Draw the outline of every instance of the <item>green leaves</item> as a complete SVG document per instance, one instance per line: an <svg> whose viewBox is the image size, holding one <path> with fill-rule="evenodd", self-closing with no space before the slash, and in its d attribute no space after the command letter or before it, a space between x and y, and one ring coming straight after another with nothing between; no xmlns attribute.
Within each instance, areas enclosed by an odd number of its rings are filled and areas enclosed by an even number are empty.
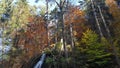
<svg viewBox="0 0 120 68"><path fill-rule="evenodd" d="M101 38L101 40L99 40L99 38L97 34L93 31L89 29L87 31L83 33L82 39L81 39L79 48L81 48L84 54L84 56L85 54L87 59L89 59L86 61L90 62L89 66L90 64L90 68L91 66L92 68L97 66L101 67L101 65L105 66L104 65L109 63L110 60L111 62L111 58L107 57L109 58L106 58L104 57L111 56L111 53L109 53L105 52L108 47L109 47L109 43L105 38ZM104 60L102 60L103 57Z"/></svg>
<svg viewBox="0 0 120 68"><path fill-rule="evenodd" d="M95 45L98 40L98 35L94 32L92 30L88 29L84 34L83 32L83 36L81 42L82 43L89 45L87 46L91 45Z"/></svg>
<svg viewBox="0 0 120 68"><path fill-rule="evenodd" d="M105 46L108 46L103 44L104 43L99 42L99 40L97 39L99 39L98 35L94 32L92 30L88 29L84 34L83 32L83 36L81 40L81 46L84 45L86 50L86 52L89 56L89 58L96 58L94 57L99 56L105 54L105 51L104 53L105 49ZM103 41L104 41L104 40L103 39Z"/></svg>

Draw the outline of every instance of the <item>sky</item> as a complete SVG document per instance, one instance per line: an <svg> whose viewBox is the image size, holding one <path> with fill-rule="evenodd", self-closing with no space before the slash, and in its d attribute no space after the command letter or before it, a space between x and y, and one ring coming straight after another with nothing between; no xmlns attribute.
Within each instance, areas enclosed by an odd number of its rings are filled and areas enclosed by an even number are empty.
<svg viewBox="0 0 120 68"><path fill-rule="evenodd" d="M35 6L33 5L38 6L45 6L45 0L44 0L40 1L42 0L38 1L38 3L35 3L35 0L26 0L28 1L30 5Z"/></svg>
<svg viewBox="0 0 120 68"><path fill-rule="evenodd" d="M45 0L40 0L36 3L35 4L35 0L27 0L29 5L39 7L46 7L46 4ZM50 11L54 9L56 5L52 3L51 5L52 5L51 7L49 2L49 9ZM78 1L83 1L81 0L72 0L72 4L77 5L79 5ZM40 10L41 9L37 9L38 13Z"/></svg>
<svg viewBox="0 0 120 68"><path fill-rule="evenodd" d="M42 8L46 8L46 4L45 0L39 0L36 4L35 0L27 0L29 5L34 6L41 8L42 6ZM55 6L50 7L49 5L49 10L53 10ZM38 13L40 10L41 9L37 9Z"/></svg>
<svg viewBox="0 0 120 68"><path fill-rule="evenodd" d="M45 0L39 0L38 3L35 3L35 0L26 0L30 3L29 4L33 6L33 5L38 6L45 6L46 3ZM78 1L83 1L81 0L73 0L73 2L71 3L78 5L79 5Z"/></svg>

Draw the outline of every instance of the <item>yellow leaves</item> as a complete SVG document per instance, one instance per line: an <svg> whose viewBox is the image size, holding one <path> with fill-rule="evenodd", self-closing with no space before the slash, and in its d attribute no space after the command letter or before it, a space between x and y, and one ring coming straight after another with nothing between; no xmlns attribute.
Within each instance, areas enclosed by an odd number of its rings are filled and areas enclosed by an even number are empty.
<svg viewBox="0 0 120 68"><path fill-rule="evenodd" d="M81 10L77 9L76 10L75 9L73 13L79 16L83 16L84 14L85 13Z"/></svg>
<svg viewBox="0 0 120 68"><path fill-rule="evenodd" d="M112 24L111 27L114 28L113 31L116 38L119 38L120 34L120 9L117 4L115 0L106 0L106 4L108 5L109 9L109 10L114 18L115 19Z"/></svg>
<svg viewBox="0 0 120 68"><path fill-rule="evenodd" d="M82 24L85 22L85 17L84 19L85 14L84 11L80 10L79 8L75 6L71 6L71 8L70 6L68 10L70 11L68 13L64 14L65 20L64 18L65 26L66 27L68 27L71 23L73 25L74 35L75 36L78 38L80 38L82 36L82 32L87 28Z"/></svg>
<svg viewBox="0 0 120 68"><path fill-rule="evenodd" d="M13 47L10 49L14 52L16 52L18 50L14 47Z"/></svg>
<svg viewBox="0 0 120 68"><path fill-rule="evenodd" d="M28 53L25 55L29 56L30 59L33 55L40 53L46 45L48 41L47 42L47 37L48 37L46 33L46 29L44 23L45 23L42 17L29 17L29 19L26 19L32 23L29 23L28 26L30 27L26 27L29 29L25 30L27 31L22 34L20 34L20 39L18 45L19 43L20 47L24 48L24 50ZM25 35L25 37L22 36ZM22 45L24 46L21 46Z"/></svg>
<svg viewBox="0 0 120 68"><path fill-rule="evenodd" d="M80 23L86 20L82 17L84 17L84 12L78 8L73 6L72 5L69 9L69 12L65 14L65 24L76 23Z"/></svg>
<svg viewBox="0 0 120 68"><path fill-rule="evenodd" d="M112 14L116 21L120 19L120 9L119 9L115 0L106 0L106 4L108 5L111 15Z"/></svg>
<svg viewBox="0 0 120 68"><path fill-rule="evenodd" d="M77 33L76 30L75 32L74 30L73 33L76 37Z"/></svg>

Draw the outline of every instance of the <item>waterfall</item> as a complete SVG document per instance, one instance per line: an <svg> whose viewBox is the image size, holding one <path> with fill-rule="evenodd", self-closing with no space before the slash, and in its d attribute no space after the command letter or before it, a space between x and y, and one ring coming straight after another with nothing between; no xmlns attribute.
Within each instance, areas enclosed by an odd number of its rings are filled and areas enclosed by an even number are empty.
<svg viewBox="0 0 120 68"><path fill-rule="evenodd" d="M34 67L35 68L41 68L46 56L46 55L47 54L43 53L40 59Z"/></svg>

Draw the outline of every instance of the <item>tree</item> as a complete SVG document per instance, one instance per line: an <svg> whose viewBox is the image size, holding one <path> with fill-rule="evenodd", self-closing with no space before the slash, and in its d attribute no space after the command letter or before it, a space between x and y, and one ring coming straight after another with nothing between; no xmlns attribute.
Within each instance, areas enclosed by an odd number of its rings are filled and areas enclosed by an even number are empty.
<svg viewBox="0 0 120 68"><path fill-rule="evenodd" d="M79 39L80 39L82 35L82 33L87 27L85 25L86 20L85 19L85 15L84 11L80 10L80 8L79 7L70 5L68 8L68 11L67 9L68 13L67 11L64 16L65 20L65 27L67 27L71 24L72 24L73 32L74 32L78 33L74 36Z"/></svg>
<svg viewBox="0 0 120 68"><path fill-rule="evenodd" d="M88 61L88 65L90 61L90 65L87 67L104 67L112 61L111 59L113 59L109 56L111 56L111 53L107 52L106 53L106 49L109 45L110 44L105 44L105 42L108 43L110 43L104 39L106 38L102 38L102 41L100 42L98 41L99 39L97 34L93 31L89 29L85 32L84 32L82 37L80 47L79 47L82 53L83 52L85 53L82 55L86 56L86 60ZM104 57L107 57L108 55L108 58L111 60L109 60L106 58ZM100 59L105 59L103 60L98 60Z"/></svg>
<svg viewBox="0 0 120 68"><path fill-rule="evenodd" d="M59 10L60 10L59 13L60 14L59 19L62 31L61 34L62 34L61 38L63 39L63 44L65 56L68 57L66 46L65 33L64 29L65 31L64 19L63 20L64 13L65 9L64 11L65 5L66 7L67 0L60 0L58 1L54 0L51 2L55 2L56 3ZM48 4L49 0L45 1L48 3L46 3L47 7L47 11L48 9ZM47 12L48 14L48 11Z"/></svg>
<svg viewBox="0 0 120 68"><path fill-rule="evenodd" d="M46 29L45 22L42 17L34 17L32 22L31 20L30 23L28 23L26 31L22 33L21 31L19 35L18 33L18 37L20 34L20 37L18 43L19 48L20 47L28 53L26 55L30 57L30 58L35 55L41 53L44 48L46 47L48 42L47 37L48 37L46 33L47 32Z"/></svg>
<svg viewBox="0 0 120 68"><path fill-rule="evenodd" d="M114 37L116 38L114 40L118 39L116 40L118 40L119 30L118 32L119 27L119 23L117 22L120 22L119 18L120 20L120 16L118 15L120 15L119 11L120 11L115 1L114 0L108 1L110 0L106 0L106 4L108 5L110 9L109 9L115 20L113 21L114 23L113 22L111 26L113 27L111 28L115 27L117 28L113 29L113 31L115 35ZM120 66L120 62L117 49L115 45L113 43L112 45L113 50L115 57L116 55L116 61L118 65L119 68ZM114 8L114 13L113 11ZM114 2L114 3L113 4L113 2ZM117 32L116 33L116 31L117 31ZM117 38L116 37L117 35ZM115 42L116 41L114 41L114 42Z"/></svg>
<svg viewBox="0 0 120 68"><path fill-rule="evenodd" d="M119 22L120 22L120 13L119 12L120 11L118 5L117 5L116 1L113 0L110 1L110 0L106 0L106 3L108 5L110 14L111 13L114 19L114 21L112 21L112 23L111 23L111 29L113 29L113 32L112 32L114 36L116 37L117 40L120 34L120 31L119 30L120 28L119 28L120 25ZM113 10L115 10L113 11ZM114 27L115 27L115 28ZM113 28L114 28L114 29Z"/></svg>

